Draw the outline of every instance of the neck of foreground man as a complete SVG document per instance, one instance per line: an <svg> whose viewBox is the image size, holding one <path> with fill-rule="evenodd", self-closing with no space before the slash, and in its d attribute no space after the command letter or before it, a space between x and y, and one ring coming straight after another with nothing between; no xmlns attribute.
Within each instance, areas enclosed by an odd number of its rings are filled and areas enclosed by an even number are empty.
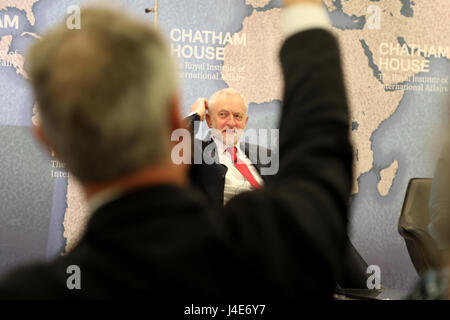
<svg viewBox="0 0 450 320"><path fill-rule="evenodd" d="M187 165L175 165L170 160L164 163L156 165L153 164L119 178L108 181L94 182L81 182L86 198L88 201L99 194L107 192L109 190L117 190L123 193L137 189L152 186L167 184L182 186L187 186L188 182L187 169Z"/></svg>

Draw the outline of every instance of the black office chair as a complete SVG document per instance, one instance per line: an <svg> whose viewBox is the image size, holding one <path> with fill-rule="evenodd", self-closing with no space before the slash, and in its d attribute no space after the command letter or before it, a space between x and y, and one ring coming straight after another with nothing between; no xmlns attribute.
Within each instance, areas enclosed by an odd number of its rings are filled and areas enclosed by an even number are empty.
<svg viewBox="0 0 450 320"><path fill-rule="evenodd" d="M404 239L412 262L419 276L422 276L427 270L439 268L442 264L439 250L434 241L427 231L427 227L430 222L429 211L429 198L432 179L426 178L414 178L410 180L407 188L403 205L398 225L398 230L400 234Z"/></svg>

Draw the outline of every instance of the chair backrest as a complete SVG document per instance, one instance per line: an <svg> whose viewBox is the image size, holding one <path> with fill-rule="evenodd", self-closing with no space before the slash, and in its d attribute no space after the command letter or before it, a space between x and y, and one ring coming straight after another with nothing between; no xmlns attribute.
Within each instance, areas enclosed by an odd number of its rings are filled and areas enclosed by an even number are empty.
<svg viewBox="0 0 450 320"><path fill-rule="evenodd" d="M422 276L425 271L432 268L437 269L441 264L439 251L434 241L428 233L427 227L430 222L429 211L429 198L432 179L426 178L414 178L410 180L407 188L403 205L398 225L398 230L400 234L404 239L412 262L418 274Z"/></svg>

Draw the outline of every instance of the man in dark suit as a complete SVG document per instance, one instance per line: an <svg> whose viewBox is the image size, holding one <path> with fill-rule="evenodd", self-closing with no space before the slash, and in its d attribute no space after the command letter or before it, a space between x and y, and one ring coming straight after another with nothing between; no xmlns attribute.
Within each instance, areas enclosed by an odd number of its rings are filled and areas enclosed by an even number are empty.
<svg viewBox="0 0 450 320"><path fill-rule="evenodd" d="M183 122L179 114L173 68L168 48L158 34L146 25L114 11L99 9L81 10L81 30L67 30L63 24L44 37L33 49L30 56L30 74L39 104L41 123L36 129L37 136L51 148L81 182L89 202L92 214L82 239L70 253L47 264L25 267L10 274L0 282L0 298L79 298L144 297L152 302L181 300L185 303L231 301L273 301L282 299L301 303L304 298L330 299L338 276L343 270L341 258L345 247L348 202L352 178L352 150L349 138L349 116L336 38L325 29L327 21L305 24L302 15L327 17L318 0L286 0L288 7L285 12L295 23L285 28L286 39L280 53L285 85L280 130L280 165L278 174L260 189L236 196L219 212L208 205L200 195L188 187L187 168L173 163L170 154L169 132L182 128Z"/></svg>
<svg viewBox="0 0 450 320"><path fill-rule="evenodd" d="M207 197L209 203L220 208L235 196L243 192L261 188L266 180L267 175L275 175L278 169L278 158L272 159L273 154L270 149L259 146L255 140L254 145L247 141L241 141L248 121L248 106L243 96L237 91L231 88L226 88L213 94L210 99L200 98L191 106L191 113L185 120L191 132L191 137L195 138L194 147L194 153L201 154L199 163L194 159L190 172L190 182ZM200 122L205 119L210 129L203 140L196 139ZM254 132L250 136L258 141L258 133Z"/></svg>

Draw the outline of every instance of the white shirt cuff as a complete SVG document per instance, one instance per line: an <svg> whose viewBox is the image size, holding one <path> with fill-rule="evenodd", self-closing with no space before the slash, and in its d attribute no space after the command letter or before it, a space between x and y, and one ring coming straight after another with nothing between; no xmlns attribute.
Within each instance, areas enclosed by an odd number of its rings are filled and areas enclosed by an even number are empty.
<svg viewBox="0 0 450 320"><path fill-rule="evenodd" d="M193 115L198 114L194 111L190 112L186 117L189 117Z"/></svg>
<svg viewBox="0 0 450 320"><path fill-rule="evenodd" d="M316 28L329 29L331 26L330 19L326 10L323 6L312 4L299 4L288 7L282 10L282 25L285 37L287 38L296 33L310 29Z"/></svg>

